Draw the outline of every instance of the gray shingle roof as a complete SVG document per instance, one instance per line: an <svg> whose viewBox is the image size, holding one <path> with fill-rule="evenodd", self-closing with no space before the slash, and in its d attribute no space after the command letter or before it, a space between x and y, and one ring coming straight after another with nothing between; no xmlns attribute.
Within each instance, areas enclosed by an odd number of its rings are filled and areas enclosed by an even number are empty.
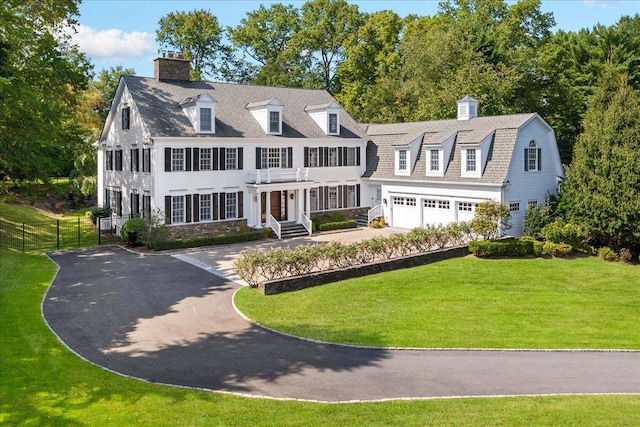
<svg viewBox="0 0 640 427"><path fill-rule="evenodd" d="M270 138L292 137L297 138L329 138L304 109L308 106L322 104L329 104L335 101L328 92L321 90L282 88L221 83L180 81L162 81L152 78L124 76L124 82L131 94L151 137L194 137L198 136L179 104L183 100L195 98L203 94L208 94L217 101L215 119L215 137ZM267 135L246 106L253 103L259 103L276 98L284 104L282 136ZM367 138L361 127L343 110L340 121L341 125L340 135L335 138Z"/></svg>
<svg viewBox="0 0 640 427"><path fill-rule="evenodd" d="M391 124L370 124L364 126L370 139L367 148L367 167L364 176L374 179L388 179L411 180L427 182L446 182L503 183L506 179L515 143L519 128L535 116L535 113L474 118L470 120L447 120ZM465 144L476 144L492 134L494 135L486 165L481 178L461 177L461 146ZM426 177L425 146L442 144L453 135L456 136L451 156L445 164L445 173L443 177ZM405 145L424 134L424 137L411 176L396 177L394 167L394 146Z"/></svg>

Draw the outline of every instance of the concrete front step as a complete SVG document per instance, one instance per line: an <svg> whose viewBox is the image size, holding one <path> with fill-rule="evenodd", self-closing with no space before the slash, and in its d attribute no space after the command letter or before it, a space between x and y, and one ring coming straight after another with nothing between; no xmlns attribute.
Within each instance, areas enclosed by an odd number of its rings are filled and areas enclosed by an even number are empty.
<svg viewBox="0 0 640 427"><path fill-rule="evenodd" d="M281 224L281 239L288 238L305 236L309 235L306 229L303 225L299 224L291 223L293 224Z"/></svg>

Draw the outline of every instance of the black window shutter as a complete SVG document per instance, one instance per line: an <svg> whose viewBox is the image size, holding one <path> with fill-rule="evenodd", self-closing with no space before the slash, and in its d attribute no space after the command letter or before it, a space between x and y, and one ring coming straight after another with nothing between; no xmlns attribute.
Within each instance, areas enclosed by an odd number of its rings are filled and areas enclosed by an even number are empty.
<svg viewBox="0 0 640 427"><path fill-rule="evenodd" d="M309 147L304 147L304 168L309 167Z"/></svg>
<svg viewBox="0 0 640 427"><path fill-rule="evenodd" d="M198 148L193 148L193 156L192 167L193 171L199 171L199 167L200 163L199 164L200 149Z"/></svg>
<svg viewBox="0 0 640 427"><path fill-rule="evenodd" d="M199 212L200 208L199 205L199 201L200 195L198 194L194 194L193 197L193 212L192 219L193 217L193 222L199 222L200 213Z"/></svg>
<svg viewBox="0 0 640 427"><path fill-rule="evenodd" d="M341 206L337 206L340 207L344 208L348 207L347 200L347 185L343 185L338 187L339 194L338 195L339 205L341 202Z"/></svg>
<svg viewBox="0 0 640 427"><path fill-rule="evenodd" d="M192 196L190 195L186 195L185 198L185 222L189 223L192 219L192 204L191 206L192 200Z"/></svg>
<svg viewBox="0 0 640 427"><path fill-rule="evenodd" d="M134 162L135 170L136 172L140 171L140 149L135 148L137 149L134 150L135 158L135 164Z"/></svg>
<svg viewBox="0 0 640 427"><path fill-rule="evenodd" d="M356 206L359 207L360 207L361 203L360 190L360 184L357 184L356 187ZM358 149L359 151L359 148Z"/></svg>
<svg viewBox="0 0 640 427"><path fill-rule="evenodd" d="M122 192L117 190L116 195L117 215L118 217L122 216Z"/></svg>
<svg viewBox="0 0 640 427"><path fill-rule="evenodd" d="M218 148L213 148L212 151L212 168L213 170L217 170L219 169L219 165L218 160L219 160L218 155Z"/></svg>
<svg viewBox="0 0 640 427"><path fill-rule="evenodd" d="M138 217L140 216L140 195L136 193L135 196L135 204L136 208L135 212L135 216Z"/></svg>
<svg viewBox="0 0 640 427"><path fill-rule="evenodd" d="M524 168L525 172L529 170L528 167L528 153L529 149L527 148L525 148L524 151Z"/></svg>
<svg viewBox="0 0 640 427"><path fill-rule="evenodd" d="M323 167L324 165L324 148L322 147L318 147L318 167Z"/></svg>
<svg viewBox="0 0 640 427"><path fill-rule="evenodd" d="M220 148L219 151L219 159L220 157L219 164L219 169L222 170L226 170L226 149L224 148Z"/></svg>
<svg viewBox="0 0 640 427"><path fill-rule="evenodd" d="M287 166L288 168L292 168L293 166L293 151L292 147L288 147L287 150L287 156L288 162Z"/></svg>
<svg viewBox="0 0 640 427"><path fill-rule="evenodd" d="M329 166L329 148L327 147L323 147L324 153L324 166Z"/></svg>
<svg viewBox="0 0 640 427"><path fill-rule="evenodd" d="M219 212L218 203L218 193L212 193L212 209L211 207L212 215L212 219L214 220L218 220L218 210Z"/></svg>
<svg viewBox="0 0 640 427"><path fill-rule="evenodd" d="M185 151L185 171L191 171L192 161L192 152L191 148L186 148Z"/></svg>
<svg viewBox="0 0 640 427"><path fill-rule="evenodd" d="M226 219L226 193L222 192L220 193L219 194L219 219Z"/></svg>
<svg viewBox="0 0 640 427"><path fill-rule="evenodd" d="M326 186L324 188L324 203L325 209L328 209L329 207L329 188L330 187Z"/></svg>
<svg viewBox="0 0 640 427"><path fill-rule="evenodd" d="M166 147L164 151L165 151L165 172L169 172L172 170L171 167L171 148Z"/></svg>
<svg viewBox="0 0 640 427"><path fill-rule="evenodd" d="M256 147L256 169L261 169L261 149L260 147Z"/></svg>
<svg viewBox="0 0 640 427"><path fill-rule="evenodd" d="M167 224L171 224L171 215L172 201L172 197L170 196L165 196L165 223Z"/></svg>
<svg viewBox="0 0 640 427"><path fill-rule="evenodd" d="M150 158L151 150L147 148L148 149L143 149L143 172L150 172L150 168L151 162Z"/></svg>
<svg viewBox="0 0 640 427"><path fill-rule="evenodd" d="M318 186L318 201L317 199L318 206L318 210L323 210L324 208L324 187L320 186L319 188Z"/></svg>
<svg viewBox="0 0 640 427"><path fill-rule="evenodd" d="M134 171L134 149L130 149L130 171Z"/></svg>
<svg viewBox="0 0 640 427"><path fill-rule="evenodd" d="M123 171L123 149L122 151L121 149L116 151L116 170L119 171Z"/></svg>
<svg viewBox="0 0 640 427"><path fill-rule="evenodd" d="M540 171L541 171L541 148L538 148L537 151L537 170Z"/></svg>
<svg viewBox="0 0 640 427"><path fill-rule="evenodd" d="M237 150L237 168L238 170L242 170L243 168L243 148L241 147L240 146Z"/></svg>
<svg viewBox="0 0 640 427"><path fill-rule="evenodd" d="M361 153L361 149L362 148L358 147L356 149L356 165L359 166L361 165L361 158L360 160Z"/></svg>
<svg viewBox="0 0 640 427"><path fill-rule="evenodd" d="M347 149L343 147L339 147L337 148L338 154L338 166L343 166L343 158L347 156L344 155L344 149Z"/></svg>
<svg viewBox="0 0 640 427"><path fill-rule="evenodd" d="M244 214L243 209L243 201L244 203L243 197L243 193L244 192L240 191L237 194L237 217L239 218L243 218Z"/></svg>
<svg viewBox="0 0 640 427"><path fill-rule="evenodd" d="M105 188L105 198L104 200L103 207L110 207L110 193L109 189Z"/></svg>

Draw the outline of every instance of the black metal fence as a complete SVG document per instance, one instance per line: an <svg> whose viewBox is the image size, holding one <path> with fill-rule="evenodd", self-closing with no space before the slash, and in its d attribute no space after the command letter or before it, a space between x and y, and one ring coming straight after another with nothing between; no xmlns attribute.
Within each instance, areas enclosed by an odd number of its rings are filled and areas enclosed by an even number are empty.
<svg viewBox="0 0 640 427"><path fill-rule="evenodd" d="M0 248L26 252L40 252L50 250L87 247L120 242L119 228L117 222L109 218L100 218L95 226L89 218L74 218L70 219L55 219L43 221L18 223L4 220L0 220Z"/></svg>

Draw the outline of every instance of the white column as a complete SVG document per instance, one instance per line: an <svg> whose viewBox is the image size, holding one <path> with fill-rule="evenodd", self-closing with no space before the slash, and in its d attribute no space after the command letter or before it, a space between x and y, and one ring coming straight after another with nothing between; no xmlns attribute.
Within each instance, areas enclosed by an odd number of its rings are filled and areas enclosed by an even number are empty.
<svg viewBox="0 0 640 427"><path fill-rule="evenodd" d="M311 215L310 210L310 188L308 188L306 189L305 206L305 211L307 215L310 219Z"/></svg>
<svg viewBox="0 0 640 427"><path fill-rule="evenodd" d="M256 208L256 213L255 217L256 221L256 228L262 228L261 217L261 193L257 190L256 195L257 199L255 204Z"/></svg>
<svg viewBox="0 0 640 427"><path fill-rule="evenodd" d="M267 226L271 226L270 221L270 195L271 191L266 191L266 224Z"/></svg>

